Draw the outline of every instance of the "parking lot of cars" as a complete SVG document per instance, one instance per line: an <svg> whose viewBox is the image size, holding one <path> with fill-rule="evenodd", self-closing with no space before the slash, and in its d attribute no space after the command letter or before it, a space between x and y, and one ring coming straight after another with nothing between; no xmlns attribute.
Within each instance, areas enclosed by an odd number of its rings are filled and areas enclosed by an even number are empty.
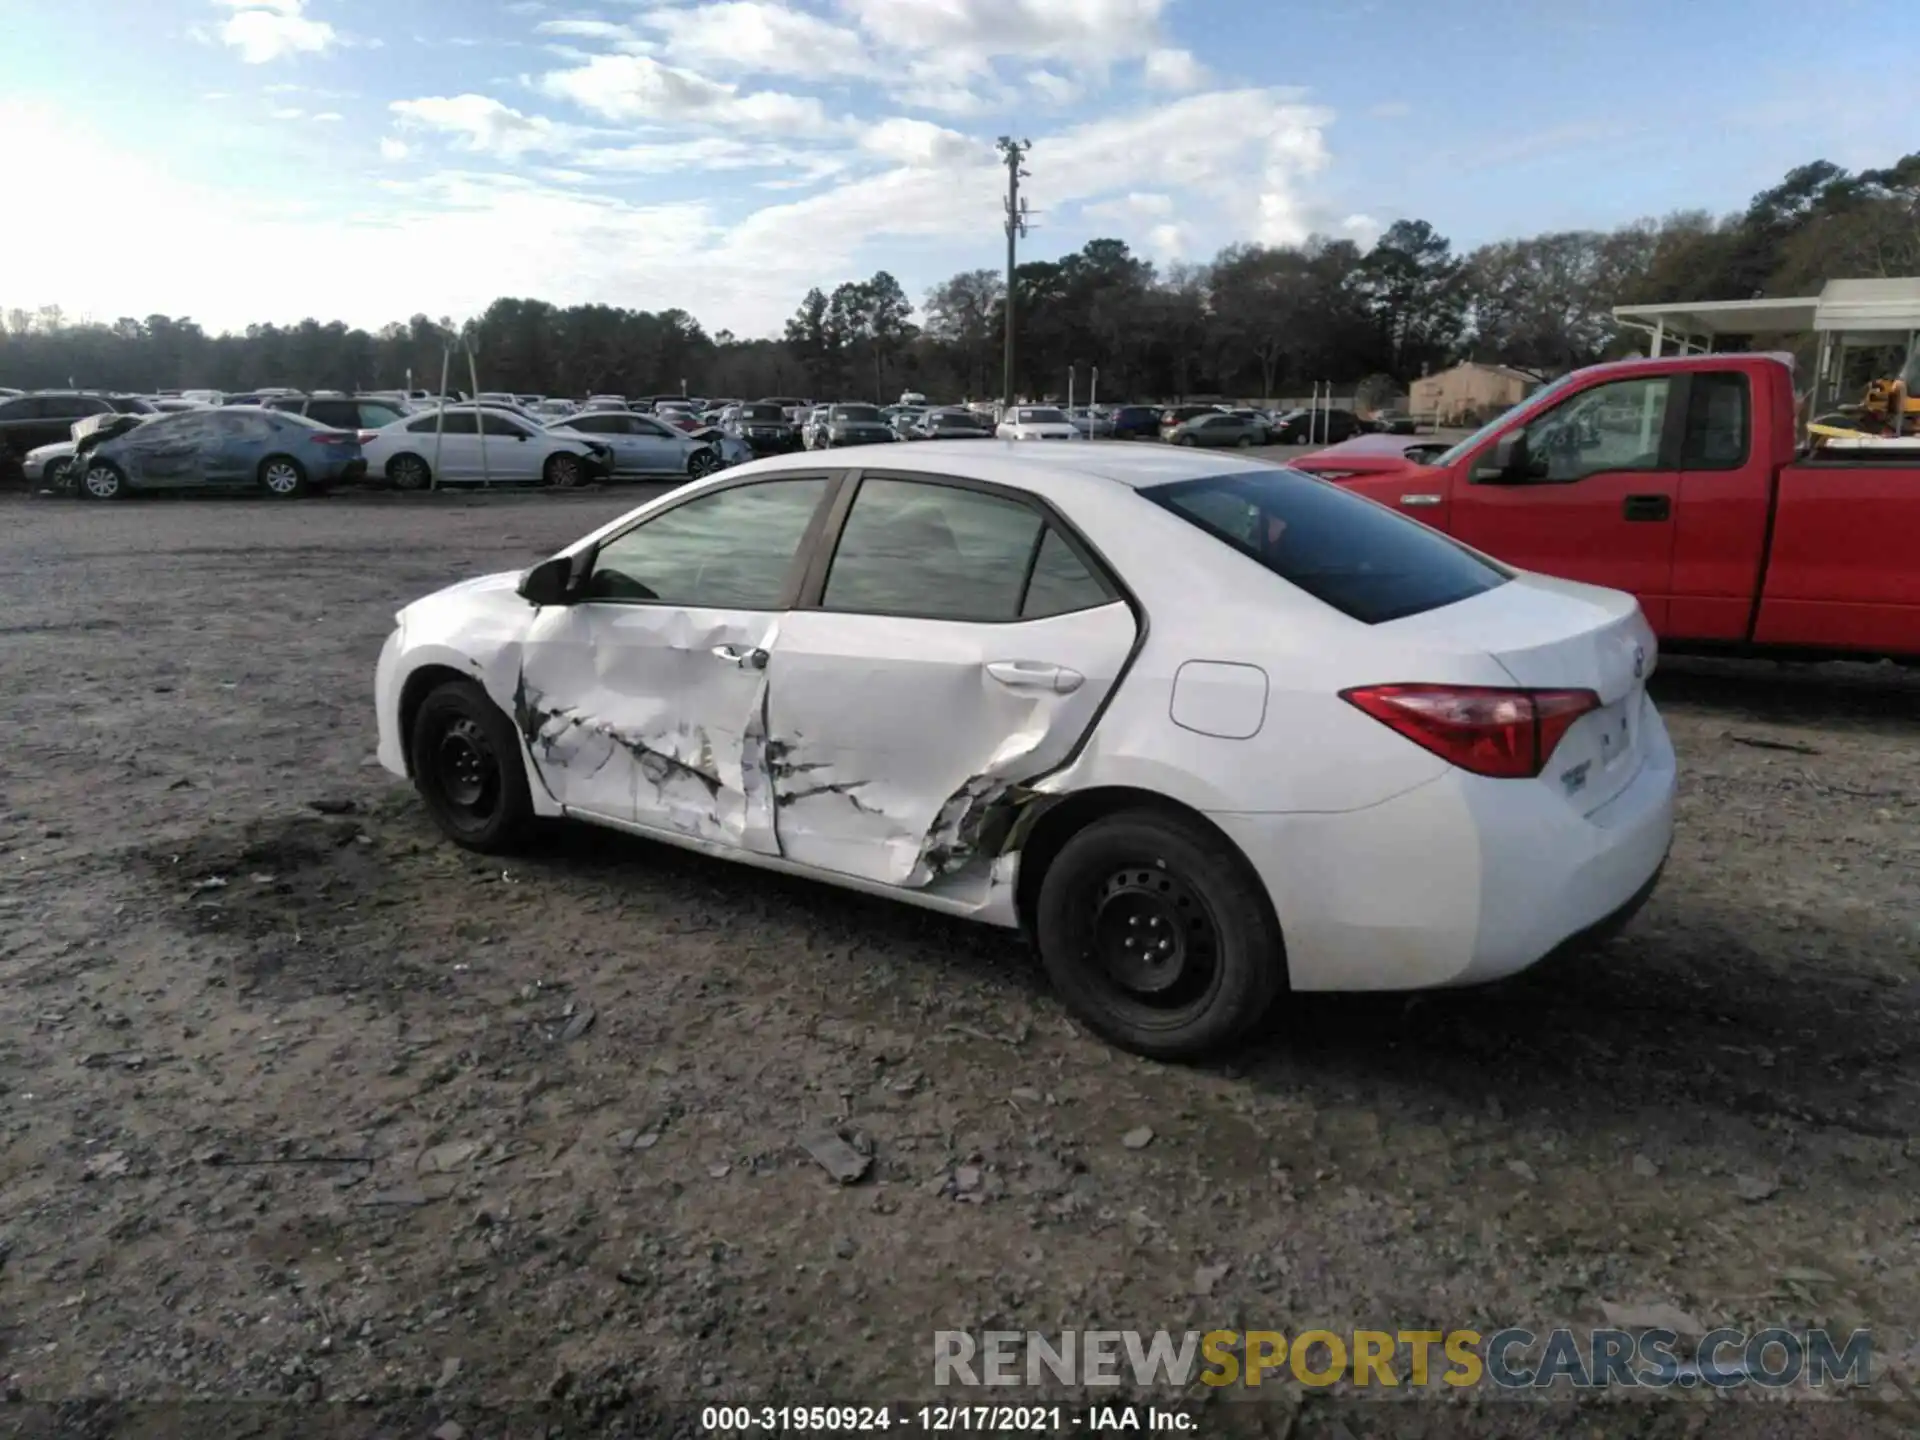
<svg viewBox="0 0 1920 1440"><path fill-rule="evenodd" d="M763 455L853 445L984 436L1004 439L1159 440L1185 445L1292 446L1336 442L1373 428L1411 434L1412 421L1401 415L1370 422L1344 410L1270 411L1222 404L1058 406L933 405L914 395L887 406L849 401L822 405L783 396L750 401L681 396L564 398L482 391L476 399L442 399L419 391L355 394L270 387L243 395L204 391L154 395L52 390L0 395L0 486L17 477L33 492L105 499L147 490L253 486L273 495L314 495L346 483L407 490L491 484L570 486L632 479L692 478ZM309 474L309 457L273 447L251 455L251 471L233 470L239 414L261 410L306 417L336 434L330 463ZM158 431L169 438L165 462L143 463L156 440L126 441L125 430L168 415L218 410L225 418L173 422ZM91 466L74 461L110 439L121 441L114 452ZM255 439L267 438L261 423L250 423ZM91 468L96 485L79 484ZM116 415L130 417L102 429Z"/></svg>

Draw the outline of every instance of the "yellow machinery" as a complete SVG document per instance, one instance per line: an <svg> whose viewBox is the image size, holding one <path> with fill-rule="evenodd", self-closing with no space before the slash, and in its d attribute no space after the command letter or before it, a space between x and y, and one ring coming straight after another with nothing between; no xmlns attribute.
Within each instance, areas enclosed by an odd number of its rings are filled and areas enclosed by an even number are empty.
<svg viewBox="0 0 1920 1440"><path fill-rule="evenodd" d="M1911 346L1900 375L1873 379L1866 387L1861 402L1837 414L1822 416L1807 427L1815 445L1833 441L1851 442L1848 448L1870 448L1874 443L1920 439L1920 343Z"/></svg>

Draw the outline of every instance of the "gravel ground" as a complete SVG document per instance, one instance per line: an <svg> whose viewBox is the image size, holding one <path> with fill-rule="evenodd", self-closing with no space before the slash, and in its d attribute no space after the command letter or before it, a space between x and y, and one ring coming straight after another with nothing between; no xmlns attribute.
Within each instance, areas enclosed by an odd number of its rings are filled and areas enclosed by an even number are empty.
<svg viewBox="0 0 1920 1440"><path fill-rule="evenodd" d="M1879 1355L1871 1387L1844 1405L1526 1405L1482 1397L1394 1409L1289 1389L1260 1405L1214 1406L1211 1433L1367 1433L1419 1423L1516 1434L1911 1433L1919 1328L1920 684L1882 669L1669 663L1655 682L1684 764L1680 839L1662 888L1636 925L1606 949L1473 993L1295 1001L1258 1041L1216 1068L1168 1068L1117 1054L1073 1026L1006 934L583 829L542 856L501 866L442 844L406 791L372 763L371 666L397 604L460 576L527 564L626 507L628 495L136 501L108 507L0 497L0 865L0 1381L47 1433L220 1433L205 1409L121 1411L114 1400L278 1400L321 1407L283 1433L423 1434L459 1415L472 1435L506 1432L484 1405L536 1406L585 1432L667 1433L686 1399L901 1400L929 1395L935 1329L1593 1326L1607 1305L1673 1305L1704 1324L1871 1326ZM796 1141L830 1125L873 1154L863 1182L837 1186Z"/></svg>

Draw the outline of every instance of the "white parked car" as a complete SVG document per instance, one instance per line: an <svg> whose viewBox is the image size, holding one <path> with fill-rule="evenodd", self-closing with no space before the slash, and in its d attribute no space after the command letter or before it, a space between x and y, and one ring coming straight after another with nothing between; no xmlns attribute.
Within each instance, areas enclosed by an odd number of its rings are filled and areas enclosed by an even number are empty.
<svg viewBox="0 0 1920 1440"><path fill-rule="evenodd" d="M742 444L729 459L720 442L725 438L717 431L708 431L697 437L654 417L625 410L587 411L555 421L547 428L554 433L568 433L606 445L613 456L610 475L616 478L698 478L721 468L734 460L752 457Z"/></svg>
<svg viewBox="0 0 1920 1440"><path fill-rule="evenodd" d="M541 483L566 488L608 476L613 466L612 448L579 433L543 427L531 417L510 408L466 404L425 411L364 434L361 443L369 476L384 476L396 489L420 490L436 479L440 483Z"/></svg>
<svg viewBox="0 0 1920 1440"><path fill-rule="evenodd" d="M49 443L29 450L22 459L23 478L31 487L58 490L66 489L67 473L77 449L75 440L66 440Z"/></svg>
<svg viewBox="0 0 1920 1440"><path fill-rule="evenodd" d="M1016 406L1008 409L996 428L997 438L1015 440L1052 440L1084 438L1081 432L1061 409L1045 406Z"/></svg>
<svg viewBox="0 0 1920 1440"><path fill-rule="evenodd" d="M569 817L1027 932L1067 1004L1114 1042L1154 1056L1191 1058L1240 1036L1286 991L1396 990L1490 980L1626 922L1653 888L1672 838L1676 759L1646 687L1655 638L1631 595L1517 572L1397 513L1297 471L1190 451L1094 446L1020 450L934 441L889 452L884 472L860 474L866 457L776 456L691 484L615 520L528 571L474 578L402 609L374 676L381 763L411 781L445 835L474 851L499 851L534 837L534 817Z"/></svg>

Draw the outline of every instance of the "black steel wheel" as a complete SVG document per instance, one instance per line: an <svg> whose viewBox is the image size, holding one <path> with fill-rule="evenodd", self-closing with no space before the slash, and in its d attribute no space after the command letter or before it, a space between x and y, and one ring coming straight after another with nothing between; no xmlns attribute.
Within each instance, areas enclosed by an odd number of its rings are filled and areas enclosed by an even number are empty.
<svg viewBox="0 0 1920 1440"><path fill-rule="evenodd" d="M466 681L450 681L433 690L419 706L408 742L414 785L442 832L461 846L484 852L510 851L523 839L533 820L528 781L517 737L506 717L479 686Z"/></svg>
<svg viewBox="0 0 1920 1440"><path fill-rule="evenodd" d="M1094 1029L1120 1047L1160 1059L1189 1060L1223 1049L1261 1020L1285 984L1284 953L1262 887L1243 858L1215 832L1176 813L1140 809L1099 819L1066 841L1039 886L1034 927L1047 973L1072 1009Z"/></svg>

